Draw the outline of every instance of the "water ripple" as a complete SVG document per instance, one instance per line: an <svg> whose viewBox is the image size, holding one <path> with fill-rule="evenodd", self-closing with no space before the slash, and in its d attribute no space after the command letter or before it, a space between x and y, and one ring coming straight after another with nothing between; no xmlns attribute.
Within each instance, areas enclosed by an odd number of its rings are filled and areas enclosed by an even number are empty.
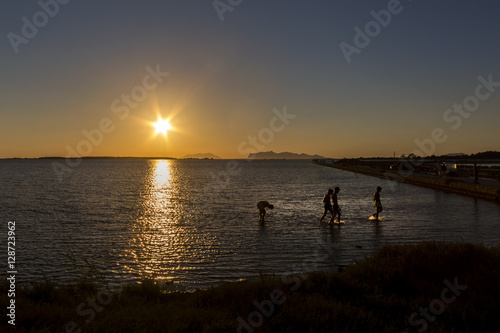
<svg viewBox="0 0 500 333"><path fill-rule="evenodd" d="M256 278L261 274L285 274L295 271L315 269L334 270L373 253L386 244L414 243L425 240L466 241L491 245L498 244L500 239L500 209L498 205L455 195L322 167L301 161L241 161L241 174L229 178L222 183L214 183L212 176L226 169L228 161L111 160L86 160L62 183L57 182L49 160L0 160L0 177L3 189L0 201L2 219L16 221L17 253L18 268L25 282L46 277L58 281L68 282L82 274L78 269L89 270L85 260L103 273L108 280L125 283L147 277L173 282L173 289L190 289L204 287L222 282ZM346 224L341 226L317 223L322 213L322 197L328 188L340 187L339 201ZM373 212L371 196L378 184L385 188L382 192L385 221L376 223L367 220ZM260 200L267 200L275 205L275 209L268 212L266 224L259 224L256 203ZM79 266L72 265L68 255L74 255Z"/></svg>

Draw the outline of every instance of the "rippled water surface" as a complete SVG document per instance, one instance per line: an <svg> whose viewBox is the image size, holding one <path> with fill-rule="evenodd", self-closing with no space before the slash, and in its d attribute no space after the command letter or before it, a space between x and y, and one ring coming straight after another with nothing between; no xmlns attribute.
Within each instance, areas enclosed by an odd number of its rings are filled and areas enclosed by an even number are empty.
<svg viewBox="0 0 500 333"><path fill-rule="evenodd" d="M174 281L174 287L192 289L227 281L254 278L261 274L284 274L294 271L318 269L334 270L372 253L386 244L417 242L425 240L462 241L495 245L500 243L500 206L489 202L314 165L308 161L122 160L85 160L60 183L51 167L54 162L64 163L64 160L0 160L1 192L0 197L0 214L4 227L8 221L16 221L17 272L23 282L47 278L61 282L69 281L79 274L68 257L74 256L80 264L82 257L99 270L109 279L116 282L134 281L145 276ZM332 227L318 222L323 210L322 198L328 187L340 186L339 201L346 224ZM367 219L373 212L372 194L378 185L383 186L382 195L384 221L376 223ZM256 202L266 200L275 205L275 210L269 211L265 225L259 223Z"/></svg>

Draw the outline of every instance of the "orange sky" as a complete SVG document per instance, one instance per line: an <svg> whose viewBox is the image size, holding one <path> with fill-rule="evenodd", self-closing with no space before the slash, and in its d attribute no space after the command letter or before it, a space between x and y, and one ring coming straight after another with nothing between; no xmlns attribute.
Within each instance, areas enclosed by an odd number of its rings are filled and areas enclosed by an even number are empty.
<svg viewBox="0 0 500 333"><path fill-rule="evenodd" d="M68 3L33 37L15 47L7 37L1 46L0 111L0 158L80 155L107 156L173 156L210 152L224 158L245 158L252 150L317 154L329 157L391 156L420 151L425 154L468 153L500 149L500 111L500 71L498 64L499 45L491 34L500 29L500 22L492 8L471 3L450 6L442 4L404 3L399 13L392 15L391 22L347 60L340 45L360 42L355 30L375 20L372 11L383 12L387 2L294 4L289 5L246 3L225 14L223 22L210 3L147 3L124 1L119 6L113 2L101 2L95 6L85 3ZM32 18L41 8L35 3L13 3L2 15L1 27L5 34L23 35L23 17ZM169 118L174 128L166 137L155 134L151 123L159 117ZM473 111L455 109L453 105L463 105ZM434 129L441 129L439 138L432 137Z"/></svg>

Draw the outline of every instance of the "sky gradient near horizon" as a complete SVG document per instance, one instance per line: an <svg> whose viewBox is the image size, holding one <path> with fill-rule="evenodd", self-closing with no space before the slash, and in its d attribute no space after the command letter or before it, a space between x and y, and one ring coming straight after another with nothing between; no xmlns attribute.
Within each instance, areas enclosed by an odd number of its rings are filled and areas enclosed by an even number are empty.
<svg viewBox="0 0 500 333"><path fill-rule="evenodd" d="M500 42L498 38L500 3L493 1L401 1L303 2L293 1L256 2L247 0L195 1L74 1L63 0L19 1L7 0L1 12L0 75L0 158L81 155L104 156L179 156L210 152L224 158L246 158L252 150L317 154L329 157L391 156L419 151L424 154L471 153L500 149ZM159 117L169 118L174 128L166 137L155 135L151 123Z"/></svg>

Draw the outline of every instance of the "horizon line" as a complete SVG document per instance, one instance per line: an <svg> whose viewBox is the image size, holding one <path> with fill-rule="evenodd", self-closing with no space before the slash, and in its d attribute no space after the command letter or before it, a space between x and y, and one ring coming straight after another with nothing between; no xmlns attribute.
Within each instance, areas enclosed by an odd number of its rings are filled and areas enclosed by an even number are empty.
<svg viewBox="0 0 500 333"><path fill-rule="evenodd" d="M0 157L0 160L29 159L107 159L148 159L193 160L248 160L250 157L244 158L245 157L237 158L222 158L218 157L216 158L202 157L198 158L194 157L183 157L161 156L115 156L105 155L103 156L79 156L75 157L53 156L29 157ZM319 158L255 158L252 159L267 160L281 160L285 159L290 160L311 160L324 159L328 160L353 159L395 159L408 158L408 156L403 157L399 156L375 156L365 157L361 156L355 157L339 157L335 158L322 156ZM422 158L437 157L460 158L471 157L474 155L488 153L500 153L499 151L484 151L470 154L460 153L452 153L440 155L422 156L416 156ZM251 153L249 156L259 154L257 153ZM301 155L296 153L294 154ZM302 154L309 155L304 153Z"/></svg>

